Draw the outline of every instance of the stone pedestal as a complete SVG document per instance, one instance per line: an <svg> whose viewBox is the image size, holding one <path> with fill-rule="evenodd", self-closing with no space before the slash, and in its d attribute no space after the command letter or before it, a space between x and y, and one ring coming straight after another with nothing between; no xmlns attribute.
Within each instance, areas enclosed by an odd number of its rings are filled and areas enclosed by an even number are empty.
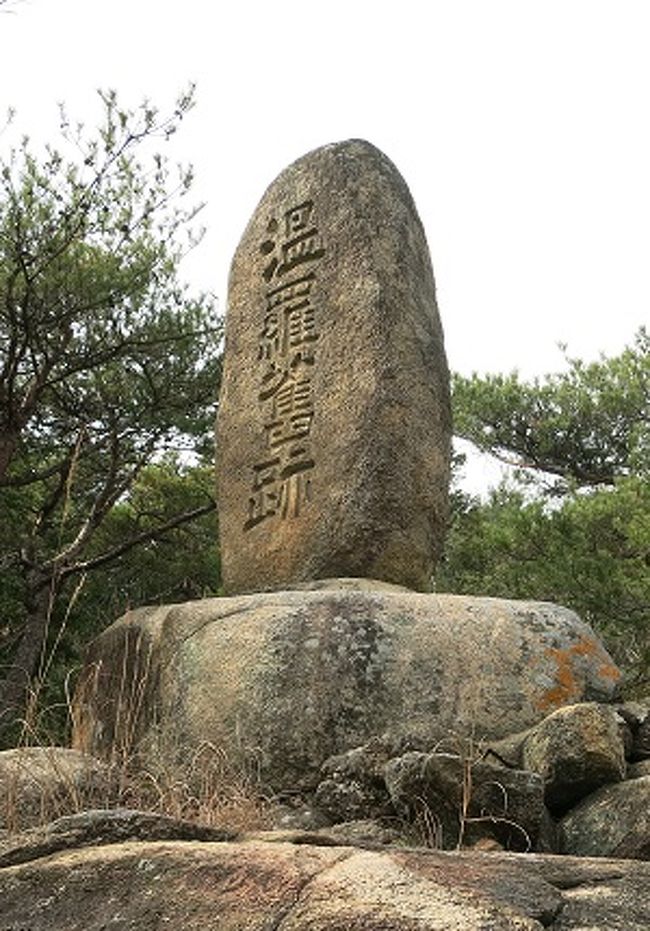
<svg viewBox="0 0 650 931"><path fill-rule="evenodd" d="M171 755L186 759L203 741L222 747L232 762L244 766L254 761L265 783L276 790L314 786L324 759L367 742L372 736L411 737L430 745L462 737L497 738L526 729L565 703L612 700L621 675L589 626L567 609L550 604L447 595L419 594L394 586L360 579L317 583L309 589L222 598L134 610L117 621L92 643L76 699L74 746L105 758L117 745L129 752L138 750L150 766Z"/></svg>

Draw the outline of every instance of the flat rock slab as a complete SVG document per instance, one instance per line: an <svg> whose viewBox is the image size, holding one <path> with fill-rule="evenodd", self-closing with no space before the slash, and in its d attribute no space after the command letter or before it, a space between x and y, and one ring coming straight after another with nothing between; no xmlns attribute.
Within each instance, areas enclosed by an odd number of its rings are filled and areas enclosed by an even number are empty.
<svg viewBox="0 0 650 931"><path fill-rule="evenodd" d="M551 604L444 595L423 595L359 582L358 589L335 587L215 599L132 611L109 627L91 646L75 703L75 746L99 756L108 756L127 729L151 765L171 754L185 758L205 740L225 749L229 759L249 759L273 789L313 788L319 782L319 767L329 757L366 743L372 736L411 737L426 747L450 738L447 749L458 750L457 737L496 738L528 728L561 705L590 700L607 702L615 696L621 675L591 629L571 611Z"/></svg>
<svg viewBox="0 0 650 931"><path fill-rule="evenodd" d="M448 374L428 247L411 195L394 165L377 148L359 139L317 148L287 168L266 191L243 236L232 263L226 321L224 364L217 428L218 500L224 590L229 594L290 587L299 582L331 576L357 576L381 579L428 591L434 562L442 544L447 516L451 424Z"/></svg>
<svg viewBox="0 0 650 931"><path fill-rule="evenodd" d="M231 832L151 812L116 808L112 809L91 809L64 816L40 827L8 835L0 840L0 868L11 866L39 859L67 850L109 845L138 840L154 841L163 840L219 841L234 840L236 836Z"/></svg>
<svg viewBox="0 0 650 931"><path fill-rule="evenodd" d="M630 861L584 860L548 856L465 853L447 854L419 849L369 850L343 846L321 846L296 838L292 844L275 835L268 842L262 837L241 842L145 841L69 850L0 870L0 931L99 931L108 927L121 931L167 927L195 931L263 931L272 927L288 931L520 931L585 931L646 931L650 925L650 864Z"/></svg>

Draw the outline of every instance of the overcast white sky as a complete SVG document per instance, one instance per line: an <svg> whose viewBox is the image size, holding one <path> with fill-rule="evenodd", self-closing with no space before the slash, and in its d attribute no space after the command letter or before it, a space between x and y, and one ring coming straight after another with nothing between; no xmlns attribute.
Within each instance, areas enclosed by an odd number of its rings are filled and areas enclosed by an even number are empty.
<svg viewBox="0 0 650 931"><path fill-rule="evenodd" d="M317 145L352 137L368 138L394 161L411 188L426 231L432 255L450 366L459 372L519 370L531 376L563 367L557 343L566 342L571 354L589 358L618 352L650 318L650 2L643 0L338 0L316 3L305 0L213 0L110 0L13 0L13 14L0 13L0 107L16 106L22 128L54 134L58 101L65 101L72 116L94 123L100 119L96 88L116 88L123 102L136 105L145 94L164 109L190 80L198 82L198 105L178 136L178 156L195 164L197 197L208 201L203 217L209 233L186 267L187 279L216 293L225 308L227 269L241 232L265 188L287 164Z"/></svg>
<svg viewBox="0 0 650 931"><path fill-rule="evenodd" d="M385 151L404 175L415 198L431 248L450 365L459 371L519 369L529 375L561 367L558 340L585 358L618 351L650 317L650 3L645 0L446 0L330 0L319 4L303 0L209 2L150 0L13 0L13 14L0 14L0 106L17 106L22 127L34 132L56 126L57 101L65 100L72 115L94 123L100 116L94 90L114 86L125 102L137 103L145 94L164 108L190 79L198 83L198 104L179 137L180 155L196 164L198 197L209 201L203 218L210 232L186 269L189 279L217 293L225 306L227 268L241 231L267 185L285 165L317 145L354 136L366 138Z"/></svg>

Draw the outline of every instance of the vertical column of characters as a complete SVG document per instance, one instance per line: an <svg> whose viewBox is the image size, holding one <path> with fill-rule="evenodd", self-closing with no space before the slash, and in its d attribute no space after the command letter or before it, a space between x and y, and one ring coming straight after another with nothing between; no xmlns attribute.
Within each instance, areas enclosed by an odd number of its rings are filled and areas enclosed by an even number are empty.
<svg viewBox="0 0 650 931"><path fill-rule="evenodd" d="M297 517L311 496L311 470L316 466L311 453L310 436L314 412L312 381L316 344L319 338L315 309L311 295L318 265L325 252L320 234L315 224L313 201L308 200L285 211L280 222L273 216L267 226L267 238L260 244L259 251L264 260L261 276L264 284L264 315L257 348L257 360L261 365L258 399L263 409L266 457L254 464L244 529L248 530L271 518Z"/></svg>

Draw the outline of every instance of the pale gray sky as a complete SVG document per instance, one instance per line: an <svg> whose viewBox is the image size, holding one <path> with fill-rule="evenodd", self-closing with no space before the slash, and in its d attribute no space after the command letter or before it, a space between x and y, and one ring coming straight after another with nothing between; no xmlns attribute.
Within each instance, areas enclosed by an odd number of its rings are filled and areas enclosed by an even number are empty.
<svg viewBox="0 0 650 931"><path fill-rule="evenodd" d="M571 353L588 358L618 352L650 317L650 4L645 0L333 0L318 4L304 0L206 2L151 0L25 0L13 4L14 15L0 14L0 106L15 105L23 128L52 134L60 99L74 116L97 122L96 87L115 87L124 103L136 104L145 95L164 108L190 79L198 83L198 104L178 139L178 155L196 165L196 196L209 202L203 217L209 233L185 270L190 281L216 292L225 308L227 269L238 238L263 191L284 166L317 145L351 137L367 138L395 162L411 188L430 243L450 366L462 372L519 369L528 376L562 367L557 342L567 342Z"/></svg>
<svg viewBox="0 0 650 931"><path fill-rule="evenodd" d="M179 153L197 166L197 194L209 203L204 215L210 233L186 270L189 277L224 298L227 266L242 229L265 187L286 164L316 145L354 136L367 138L391 156L412 190L429 239L451 366L462 371L519 368L531 374L562 364L555 343L564 340L577 355L617 351L650 316L650 5L644 0L447 0L401 0L330 0L322 5L299 0L213 2L148 0L24 0L0 18L0 104L18 107L22 125L32 131L56 125L56 102L64 99L73 115L97 120L96 87L116 87L125 102L137 102L145 94L164 107L190 79L198 82L198 105L179 137Z"/></svg>

